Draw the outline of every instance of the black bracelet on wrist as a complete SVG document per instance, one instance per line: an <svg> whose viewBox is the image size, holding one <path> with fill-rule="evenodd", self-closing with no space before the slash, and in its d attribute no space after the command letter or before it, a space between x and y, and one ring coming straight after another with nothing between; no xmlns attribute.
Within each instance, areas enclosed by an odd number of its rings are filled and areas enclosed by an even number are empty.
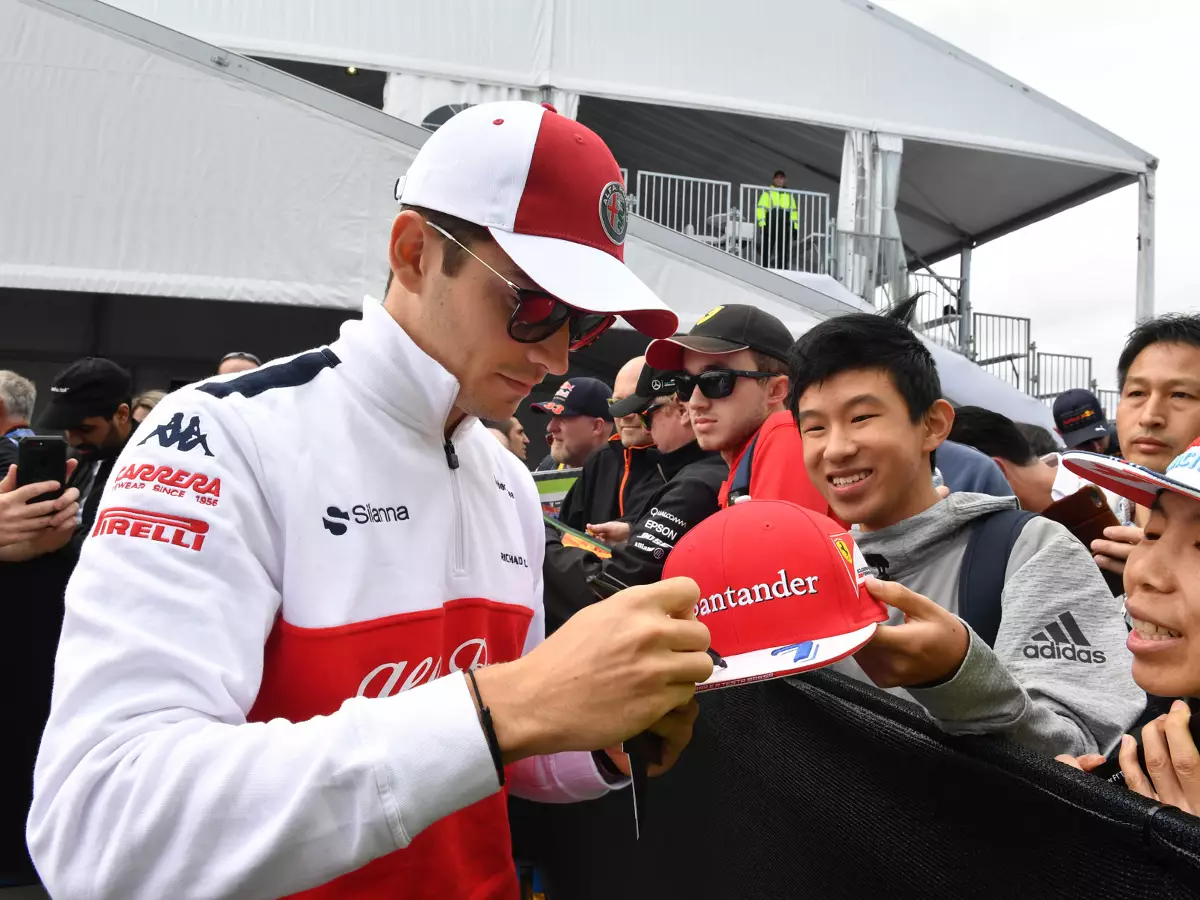
<svg viewBox="0 0 1200 900"><path fill-rule="evenodd" d="M465 671L474 692L479 710L480 719L497 774L499 784L502 788L506 782L502 756L489 708L483 703L473 670L469 668Z"/></svg>

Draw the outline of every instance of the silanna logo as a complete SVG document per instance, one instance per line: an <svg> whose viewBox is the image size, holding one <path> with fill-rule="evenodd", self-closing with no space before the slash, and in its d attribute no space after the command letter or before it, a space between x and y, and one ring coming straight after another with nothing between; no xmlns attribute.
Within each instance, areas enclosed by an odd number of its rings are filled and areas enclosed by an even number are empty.
<svg viewBox="0 0 1200 900"><path fill-rule="evenodd" d="M354 505L349 512L334 506L327 507L322 520L325 529L335 536L340 536L346 533L351 522L358 524L393 523L409 520L409 513L406 506L376 506L370 503Z"/></svg>

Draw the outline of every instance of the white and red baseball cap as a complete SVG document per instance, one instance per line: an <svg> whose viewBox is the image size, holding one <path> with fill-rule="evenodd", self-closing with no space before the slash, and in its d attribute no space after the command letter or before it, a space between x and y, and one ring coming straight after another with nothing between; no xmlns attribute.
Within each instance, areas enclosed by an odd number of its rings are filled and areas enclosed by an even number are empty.
<svg viewBox="0 0 1200 900"><path fill-rule="evenodd" d="M695 580L701 590L696 619L709 627L712 649L724 659L708 680L696 687L702 691L781 677L824 666L854 653L873 637L878 623L888 619L887 607L869 595L864 585L869 569L850 535L840 523L787 501L751 500L729 507L705 520L680 539L667 559L662 577L686 576Z"/></svg>
<svg viewBox="0 0 1200 900"><path fill-rule="evenodd" d="M479 104L454 115L427 140L396 187L396 199L401 203L439 211L486 227L503 250L538 286L580 311L622 316L633 328L652 337L667 337L677 329L678 317L624 265L624 246L629 217L627 194L618 165L605 143L591 129L559 114L547 104L516 101Z"/></svg>
<svg viewBox="0 0 1200 900"><path fill-rule="evenodd" d="M1080 451L1070 451L1063 454L1062 462L1069 470L1100 487L1145 507L1152 506L1161 490L1169 490L1200 502L1200 440L1197 440L1168 465L1165 475L1143 466L1100 454Z"/></svg>

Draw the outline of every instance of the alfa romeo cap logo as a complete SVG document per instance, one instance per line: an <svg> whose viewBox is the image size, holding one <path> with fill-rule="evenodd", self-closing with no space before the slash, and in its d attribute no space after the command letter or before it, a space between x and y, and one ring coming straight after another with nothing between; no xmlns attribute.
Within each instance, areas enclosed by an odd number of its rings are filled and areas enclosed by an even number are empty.
<svg viewBox="0 0 1200 900"><path fill-rule="evenodd" d="M607 237L615 244L623 244L626 236L628 221L628 203L625 188L620 182L613 181L606 184L601 193L599 204L599 213L602 227Z"/></svg>

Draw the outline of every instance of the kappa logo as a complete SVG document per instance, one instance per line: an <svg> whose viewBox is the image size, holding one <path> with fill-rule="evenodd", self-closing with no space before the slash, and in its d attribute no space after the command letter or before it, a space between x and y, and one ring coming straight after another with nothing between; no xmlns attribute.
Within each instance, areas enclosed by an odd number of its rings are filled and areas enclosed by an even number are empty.
<svg viewBox="0 0 1200 900"><path fill-rule="evenodd" d="M169 466L133 463L124 468L117 476L113 484L113 490L146 490L176 497L192 496L195 501L205 506L215 506L219 503L221 480L201 473L193 473Z"/></svg>
<svg viewBox="0 0 1200 900"><path fill-rule="evenodd" d="M605 185L600 196L599 207L600 220L604 233L614 244L621 245L625 240L628 222L628 202L625 187L619 181L612 181Z"/></svg>
<svg viewBox="0 0 1200 900"><path fill-rule="evenodd" d="M161 447L175 447L182 452L190 452L198 446L204 450L204 454L210 458L214 455L209 448L206 435L201 431L199 416L192 416L185 429L183 424L184 414L179 411L168 422L160 425L137 445L141 446L156 437Z"/></svg>
<svg viewBox="0 0 1200 900"><path fill-rule="evenodd" d="M154 541L197 552L201 551L209 528L208 523L201 520L161 513L129 508L114 507L102 510L99 514L92 533L93 538L110 535Z"/></svg>
<svg viewBox="0 0 1200 900"><path fill-rule="evenodd" d="M1022 649L1023 655L1030 659L1062 659L1087 664L1102 664L1106 662L1106 656L1103 650L1092 650L1090 643L1083 633L1070 611L1061 614L1042 629L1034 633L1030 639L1032 643L1025 645Z"/></svg>

